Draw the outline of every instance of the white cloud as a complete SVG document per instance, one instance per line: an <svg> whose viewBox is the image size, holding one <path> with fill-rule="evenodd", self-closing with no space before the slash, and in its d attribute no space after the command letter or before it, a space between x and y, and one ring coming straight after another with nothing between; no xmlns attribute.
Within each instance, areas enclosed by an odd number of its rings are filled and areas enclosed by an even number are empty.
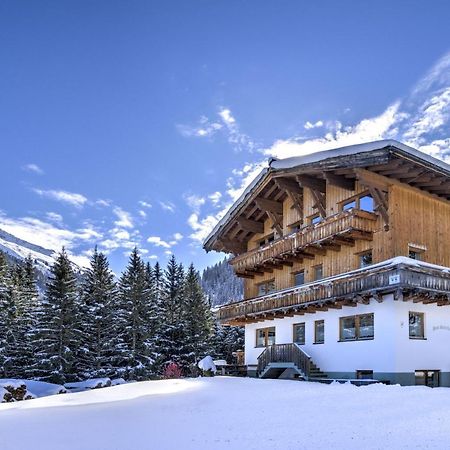
<svg viewBox="0 0 450 450"><path fill-rule="evenodd" d="M308 121L304 124L304 128L308 130L316 128L323 127L324 124L323 121L320 120L314 123Z"/></svg>
<svg viewBox="0 0 450 450"><path fill-rule="evenodd" d="M215 192L209 195L208 196L209 199L214 206L216 206L219 204L222 197L222 193L218 191Z"/></svg>
<svg viewBox="0 0 450 450"><path fill-rule="evenodd" d="M138 202L141 207L146 208L152 208L152 205L149 203L145 201L140 201Z"/></svg>
<svg viewBox="0 0 450 450"><path fill-rule="evenodd" d="M174 213L175 211L175 205L171 202L167 202L159 201L160 205L163 210L168 211Z"/></svg>
<svg viewBox="0 0 450 450"><path fill-rule="evenodd" d="M201 206L205 204L205 198L199 196L194 194L189 194L191 195L185 195L184 197L188 206L194 211L194 212L199 213Z"/></svg>
<svg viewBox="0 0 450 450"><path fill-rule="evenodd" d="M183 239L183 235L181 233L177 232L175 234L174 232L173 238L176 240L174 241L179 241Z"/></svg>
<svg viewBox="0 0 450 450"><path fill-rule="evenodd" d="M45 174L44 173L44 172L37 164L33 163L30 163L23 166L22 165L22 170L36 174L41 175Z"/></svg>
<svg viewBox="0 0 450 450"><path fill-rule="evenodd" d="M138 212L141 217L145 218L147 217L147 213L143 210L139 210Z"/></svg>
<svg viewBox="0 0 450 450"><path fill-rule="evenodd" d="M239 130L240 128L234 116L229 108L224 107L220 107L217 113L218 120L211 120L203 115L195 126L185 125L177 125L177 129L183 136L188 137L210 138L218 133L222 133L235 151L253 151L256 147L255 142L247 135Z"/></svg>
<svg viewBox="0 0 450 450"><path fill-rule="evenodd" d="M71 205L79 208L83 206L87 202L87 198L81 194L69 192L61 190L43 190L35 188L34 192L43 197L49 198L60 202L67 203Z"/></svg>
<svg viewBox="0 0 450 450"><path fill-rule="evenodd" d="M104 207L107 207L111 205L111 201L110 200L102 199L98 199L95 203L96 205Z"/></svg>
<svg viewBox="0 0 450 450"><path fill-rule="evenodd" d="M59 214L54 212L47 212L45 215L47 219L48 220L60 226L62 226L63 222L63 218L62 215Z"/></svg>
<svg viewBox="0 0 450 450"><path fill-rule="evenodd" d="M150 255L149 254L148 259L154 260L159 258L158 257L158 256L154 254Z"/></svg>
<svg viewBox="0 0 450 450"><path fill-rule="evenodd" d="M119 207L114 207L113 211L116 216L117 216L118 220L113 223L118 227L129 228L133 228L134 224L131 216L128 212Z"/></svg>
<svg viewBox="0 0 450 450"><path fill-rule="evenodd" d="M163 240L158 236L151 236L147 238L147 242L157 247L161 247L169 249L172 245L169 243Z"/></svg>

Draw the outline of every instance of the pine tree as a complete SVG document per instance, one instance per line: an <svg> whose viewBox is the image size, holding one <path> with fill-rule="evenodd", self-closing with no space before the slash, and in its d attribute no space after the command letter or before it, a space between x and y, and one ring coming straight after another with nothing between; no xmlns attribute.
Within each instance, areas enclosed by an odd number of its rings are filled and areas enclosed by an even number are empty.
<svg viewBox="0 0 450 450"><path fill-rule="evenodd" d="M37 354L38 366L37 374L39 379L62 384L66 382L79 379L80 374L77 365L77 357L81 344L82 333L80 327L79 306L77 286L77 281L66 252L63 247L52 267L45 297L42 304L42 311L40 315L39 329L36 337L39 343Z"/></svg>
<svg viewBox="0 0 450 450"><path fill-rule="evenodd" d="M160 333L159 345L160 355L160 363L161 369L173 362L181 366L183 370L187 370L189 365L189 359L187 355L185 336L184 293L184 270L181 264L178 265L173 254L164 273L164 278L161 311L163 319L163 324Z"/></svg>
<svg viewBox="0 0 450 450"><path fill-rule="evenodd" d="M83 337L82 348L79 356L84 378L95 378L116 375L115 360L115 349L118 343L115 333L114 316L114 304L116 293L116 287L113 274L110 269L107 257L95 248L90 262L90 266L86 271L82 285L82 315L82 323Z"/></svg>
<svg viewBox="0 0 450 450"><path fill-rule="evenodd" d="M118 315L118 337L122 341L118 349L122 355L122 365L126 372L126 377L134 379L145 379L149 375L152 362L152 345L149 335L150 310L149 305L149 300L150 294L146 274L145 266L140 257L136 247L130 257L128 265L119 282Z"/></svg>
<svg viewBox="0 0 450 450"><path fill-rule="evenodd" d="M36 324L36 313L38 295L35 281L34 266L32 259L29 255L22 265L15 266L12 270L12 281L11 298L14 310L9 332L11 344L9 351L9 374L15 378L26 378L33 374L33 362L34 358L33 345L33 334Z"/></svg>
<svg viewBox="0 0 450 450"><path fill-rule="evenodd" d="M200 284L200 278L192 263L188 269L186 276L184 292L185 337L188 354L188 360L190 365L194 365L208 353L212 331L212 319L210 306L206 299Z"/></svg>
<svg viewBox="0 0 450 450"><path fill-rule="evenodd" d="M235 359L233 355L237 350L244 350L244 328L235 326L222 326L219 322L215 321L213 327L212 347L211 351L214 357L218 359L225 359L229 364L233 363Z"/></svg>

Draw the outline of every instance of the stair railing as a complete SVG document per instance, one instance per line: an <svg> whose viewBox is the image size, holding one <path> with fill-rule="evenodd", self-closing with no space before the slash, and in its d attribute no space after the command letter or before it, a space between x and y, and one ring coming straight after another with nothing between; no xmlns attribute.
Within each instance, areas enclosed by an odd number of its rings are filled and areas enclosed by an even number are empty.
<svg viewBox="0 0 450 450"><path fill-rule="evenodd" d="M305 378L308 378L310 374L311 362L311 357L305 352L301 348L298 344L292 343L287 344L276 344L266 347L265 349L258 358L258 375L262 374L269 364L274 363L293 363L298 368Z"/></svg>

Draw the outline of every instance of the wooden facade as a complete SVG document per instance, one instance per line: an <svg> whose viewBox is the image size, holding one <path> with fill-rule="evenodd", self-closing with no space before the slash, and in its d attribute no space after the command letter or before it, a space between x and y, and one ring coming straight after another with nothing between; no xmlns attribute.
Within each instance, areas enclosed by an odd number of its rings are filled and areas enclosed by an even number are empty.
<svg viewBox="0 0 450 450"><path fill-rule="evenodd" d="M353 280L351 273L357 273L367 254L367 261L372 265L400 256L413 257L429 263L450 267L450 170L446 165L416 151L410 152L404 145L391 143L365 151L346 154L323 152L323 157L311 162L270 167L205 242L205 249L222 251L233 254L231 262L237 275L245 278L244 302L224 307L218 314L224 323L244 324L250 320L259 320L252 316L257 305L265 304L259 312L266 314L292 313L298 305L330 299L345 301L345 296L336 294L341 289L359 293L346 285ZM325 279L348 273L349 277L330 282L332 287L319 295L308 288L296 287L296 276L300 272L303 282L321 284L317 278ZM384 288L381 284L370 285L369 278L357 287L363 292ZM264 292L265 283L275 292ZM421 287L416 285L409 292L413 293ZM446 290L450 292L447 279ZM381 283L381 274L376 282ZM439 296L444 294L437 289Z"/></svg>

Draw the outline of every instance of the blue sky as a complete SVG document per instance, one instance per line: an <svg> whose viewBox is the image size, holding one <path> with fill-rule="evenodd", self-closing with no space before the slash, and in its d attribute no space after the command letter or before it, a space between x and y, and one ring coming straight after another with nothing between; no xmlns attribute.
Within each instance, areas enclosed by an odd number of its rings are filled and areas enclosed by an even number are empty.
<svg viewBox="0 0 450 450"><path fill-rule="evenodd" d="M84 263L94 245L107 252L116 271L123 269L129 249L138 244L147 260L165 262L172 251L185 264L193 260L200 269L222 256L203 253L200 242L228 206L270 156L283 157L381 138L396 138L448 161L450 138L449 122L450 110L450 3L442 1L305 2L301 1L7 1L0 3L0 138L1 178L0 227L32 242L56 249L65 244L77 262Z"/></svg>

